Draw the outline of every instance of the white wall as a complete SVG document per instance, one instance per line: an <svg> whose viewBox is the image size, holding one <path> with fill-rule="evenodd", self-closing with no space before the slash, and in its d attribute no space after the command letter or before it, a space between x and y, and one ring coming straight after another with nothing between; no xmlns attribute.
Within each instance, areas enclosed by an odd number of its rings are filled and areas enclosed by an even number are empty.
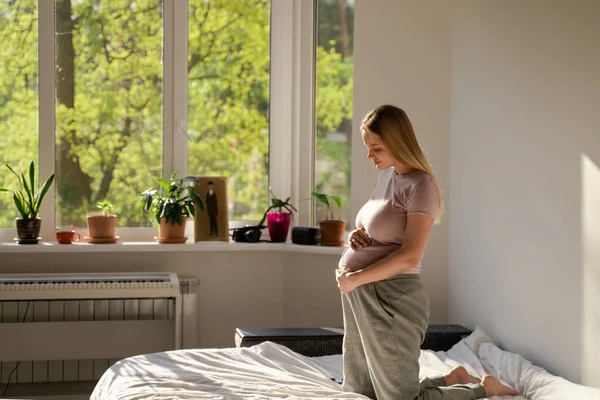
<svg viewBox="0 0 600 400"><path fill-rule="evenodd" d="M288 253L270 250L257 251L212 251L114 252L35 253L25 254L7 253L1 254L0 273L39 273L116 272L143 272L168 271L199 280L197 291L197 343L199 347L227 347L234 346L235 327L281 327L326 326L339 327L343 325L339 291L336 284L334 272L339 255Z"/></svg>
<svg viewBox="0 0 600 400"><path fill-rule="evenodd" d="M560 1L530 0L479 1L461 0L455 2L453 25L453 45L450 226L450 320L472 327L479 325L501 345L566 378L600 387L599 343L600 333L600 212L600 67L600 2L593 0Z"/></svg>
<svg viewBox="0 0 600 400"><path fill-rule="evenodd" d="M369 197L377 172L367 158L360 132L361 120L368 111L382 104L392 104L404 109L412 122L419 140L437 176L447 202L448 198L451 92L451 2L442 1L384 0L358 0L355 5L354 112L353 124L351 208L354 216ZM431 323L445 323L447 319L448 239L448 219L446 218L432 232L423 262L423 278L432 297Z"/></svg>
<svg viewBox="0 0 600 400"><path fill-rule="evenodd" d="M130 252L64 252L0 253L0 273L152 272L157 271L175 272L181 276L200 280L197 290L197 345L201 348L234 346L235 327L342 327L343 323L339 290L334 277L340 255L330 254L316 254L270 250L232 251L171 251L166 244L166 251ZM445 301L445 297L434 294L432 300L433 309Z"/></svg>

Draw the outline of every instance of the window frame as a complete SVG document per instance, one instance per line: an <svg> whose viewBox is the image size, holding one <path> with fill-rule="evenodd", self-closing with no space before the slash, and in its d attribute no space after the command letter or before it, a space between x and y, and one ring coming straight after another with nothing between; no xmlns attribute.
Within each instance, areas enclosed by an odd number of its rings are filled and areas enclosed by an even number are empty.
<svg viewBox="0 0 600 400"><path fill-rule="evenodd" d="M315 96L316 0L271 0L270 87L269 112L269 185L278 196L285 197L290 196L292 204L296 205L299 211L294 221L294 225L311 226L313 219L313 201L300 201L309 197L314 183L315 126L314 113ZM163 68L163 126L162 165L163 177L169 177L174 170L181 175L187 174L187 104L188 0L163 0L164 63ZM55 149L55 27L54 23L55 1L38 0L39 135L38 155L39 173L42 180L56 171ZM55 186L53 184L42 205L39 216L42 220L40 235L45 242L55 242ZM121 241L152 241L157 232L157 228L135 228L117 227ZM0 242L11 242L16 235L16 226L0 229ZM87 234L87 226L74 229L83 236ZM189 222L186 230L193 236L193 222Z"/></svg>

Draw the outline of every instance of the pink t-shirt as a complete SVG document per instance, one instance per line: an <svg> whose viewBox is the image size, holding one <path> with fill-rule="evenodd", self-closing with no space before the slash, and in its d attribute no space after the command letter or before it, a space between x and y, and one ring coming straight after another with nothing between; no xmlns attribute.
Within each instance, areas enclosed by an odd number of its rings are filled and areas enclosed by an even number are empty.
<svg viewBox="0 0 600 400"><path fill-rule="evenodd" d="M340 268L345 267L353 271L362 269L384 258L398 249L402 246L408 214L423 214L436 219L439 207L439 196L435 181L426 172L418 171L403 175L398 175L393 168L382 171L378 178L369 200L360 210L356 218L356 227L365 229L374 242L365 248L354 250L349 246L344 250L339 263ZM420 274L421 266L420 262L404 273L411 274Z"/></svg>

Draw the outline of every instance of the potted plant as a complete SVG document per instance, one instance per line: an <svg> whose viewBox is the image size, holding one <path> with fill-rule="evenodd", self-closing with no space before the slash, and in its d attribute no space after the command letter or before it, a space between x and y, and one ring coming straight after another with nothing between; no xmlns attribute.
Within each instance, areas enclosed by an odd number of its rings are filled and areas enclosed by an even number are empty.
<svg viewBox="0 0 600 400"><path fill-rule="evenodd" d="M149 213L159 225L159 236L156 238L159 243L185 243L186 239L185 234L185 227L187 218L195 216L195 206L198 206L200 210L204 211L204 203L193 184L199 184L198 179L190 176L183 178L176 178L176 173L173 173L168 182L161 178L156 179L159 185L158 189L149 189L143 192L141 196L141 210L146 213Z"/></svg>
<svg viewBox="0 0 600 400"><path fill-rule="evenodd" d="M44 183L39 190L35 191L39 184L35 180L36 176L35 163L31 160L27 175L21 170L19 175L7 164L4 165L16 176L18 183L18 189L14 190L4 188L0 188L0 192L12 192L14 203L22 218L16 218L17 232L19 240L19 244L37 244L39 240L39 234L41 226L41 220L38 216L41 205L44 198L51 186L54 180L55 174L52 174Z"/></svg>
<svg viewBox="0 0 600 400"><path fill-rule="evenodd" d="M111 213L113 206L109 201L104 200L97 203L96 206L102 211L98 213L90 213L86 216L90 239L115 239L115 231L117 219L117 215Z"/></svg>
<svg viewBox="0 0 600 400"><path fill-rule="evenodd" d="M298 211L293 205L289 203L290 197L285 200L281 200L274 195L271 189L269 189L271 196L271 205L266 210L257 226L262 226L266 218L267 221L267 226L269 233L271 242L285 242L287 238L291 219L293 211Z"/></svg>
<svg viewBox="0 0 600 400"><path fill-rule="evenodd" d="M319 223L321 234L321 245L326 246L344 246L345 242L344 237L347 222L341 219L341 215L342 201L340 196L326 194L319 191L315 188L311 193L312 197L318 202L325 205L327 208L325 220L318 221ZM334 203L337 205L340 218L334 220L334 215L331 207Z"/></svg>

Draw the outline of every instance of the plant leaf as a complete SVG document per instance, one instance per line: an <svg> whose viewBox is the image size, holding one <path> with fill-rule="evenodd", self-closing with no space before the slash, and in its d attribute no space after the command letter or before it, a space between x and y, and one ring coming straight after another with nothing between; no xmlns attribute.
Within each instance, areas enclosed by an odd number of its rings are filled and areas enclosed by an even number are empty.
<svg viewBox="0 0 600 400"><path fill-rule="evenodd" d="M5 188L1 188L0 186L0 192L9 192L10 190Z"/></svg>
<svg viewBox="0 0 600 400"><path fill-rule="evenodd" d="M334 200L334 201L341 210L342 207L342 202L341 197L336 195L333 195L329 197Z"/></svg>
<svg viewBox="0 0 600 400"><path fill-rule="evenodd" d="M36 217L37 213L35 209L34 195L33 192L34 188L30 188L23 172L21 172L21 179L24 190L27 196L28 197L24 198L25 202L24 207L29 210L28 214L32 215L32 218Z"/></svg>
<svg viewBox="0 0 600 400"><path fill-rule="evenodd" d="M14 169L7 164L5 164L8 169L16 176L19 181L20 184L20 178L18 174L14 171Z"/></svg>
<svg viewBox="0 0 600 400"><path fill-rule="evenodd" d="M31 161L29 168L29 177L30 185L32 192L34 192L36 187L35 186L35 168L34 161Z"/></svg>
<svg viewBox="0 0 600 400"><path fill-rule="evenodd" d="M170 184L164 180L165 179L159 177L157 180L160 186L164 188L165 190L169 191L170 189Z"/></svg>
<svg viewBox="0 0 600 400"><path fill-rule="evenodd" d="M199 194L195 191L194 190L193 195L194 203L198 206L201 211L204 211L204 202Z"/></svg>
<svg viewBox="0 0 600 400"><path fill-rule="evenodd" d="M264 222L267 216L267 213L274 208L276 208L277 207L273 205L269 207L265 210L265 211L261 219L258 224L259 226L263 225Z"/></svg>
<svg viewBox="0 0 600 400"><path fill-rule="evenodd" d="M29 216L28 215L23 204L23 201L17 193L18 192L13 192L13 200L15 205L22 217L22 218L26 218Z"/></svg>
<svg viewBox="0 0 600 400"><path fill-rule="evenodd" d="M141 197L142 205L142 209L144 212L148 212L151 210L154 194L155 196L156 190L154 189L148 189L142 193L142 199Z"/></svg>
<svg viewBox="0 0 600 400"><path fill-rule="evenodd" d="M260 226L262 226L266 218L266 213L264 214L263 215L261 219L258 223L257 225Z"/></svg>
<svg viewBox="0 0 600 400"><path fill-rule="evenodd" d="M330 205L329 199L327 195L320 193L316 192L318 193L313 193L313 197L314 196L316 200L329 207Z"/></svg>
<svg viewBox="0 0 600 400"><path fill-rule="evenodd" d="M31 211L35 211L35 216L37 216L37 214L41 205L43 199L47 193L54 180L56 174L52 174L45 182L41 189L36 196L35 205L35 209Z"/></svg>

